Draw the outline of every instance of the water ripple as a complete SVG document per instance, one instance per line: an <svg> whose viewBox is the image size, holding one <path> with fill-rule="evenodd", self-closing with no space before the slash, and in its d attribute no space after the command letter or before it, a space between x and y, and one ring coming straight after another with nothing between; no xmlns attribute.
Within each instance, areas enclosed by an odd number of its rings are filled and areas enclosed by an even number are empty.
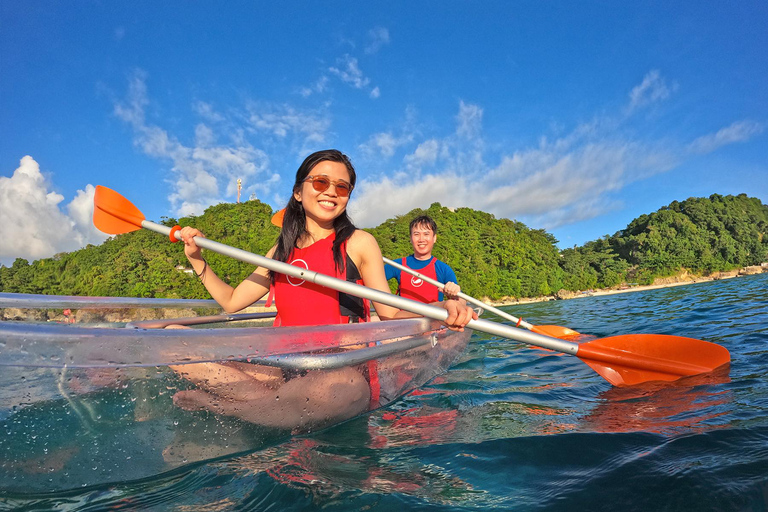
<svg viewBox="0 0 768 512"><path fill-rule="evenodd" d="M614 388L577 358L531 348L523 344L479 333L455 367L423 388L382 409L313 435L281 441L248 454L185 467L153 479L61 494L19 497L0 496L0 510L138 510L179 511L286 510L515 510L526 511L619 510L623 512L655 510L768 511L768 298L768 274L643 292L508 307L509 311L534 323L563 325L600 337L632 333L653 333L686 336L721 343L733 355L730 366L706 376L689 377L673 383Z"/></svg>

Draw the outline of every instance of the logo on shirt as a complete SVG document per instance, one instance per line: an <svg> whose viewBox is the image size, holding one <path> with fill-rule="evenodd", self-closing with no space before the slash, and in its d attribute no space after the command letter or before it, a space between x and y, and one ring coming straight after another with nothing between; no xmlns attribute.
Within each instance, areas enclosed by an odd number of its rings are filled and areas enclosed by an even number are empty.
<svg viewBox="0 0 768 512"><path fill-rule="evenodd" d="M304 279L300 279L290 276L286 276L289 284L293 286L301 286L305 281ZM306 261L302 259L297 259L290 262L290 264L308 270L308 265Z"/></svg>
<svg viewBox="0 0 768 512"><path fill-rule="evenodd" d="M411 284L415 287L420 287L424 282L422 279L416 276L412 276L411 279Z"/></svg>

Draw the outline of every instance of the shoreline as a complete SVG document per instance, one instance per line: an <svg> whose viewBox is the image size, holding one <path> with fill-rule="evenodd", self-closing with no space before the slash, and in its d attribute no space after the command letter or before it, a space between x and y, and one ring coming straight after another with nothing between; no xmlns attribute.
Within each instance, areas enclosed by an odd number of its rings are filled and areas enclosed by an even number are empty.
<svg viewBox="0 0 768 512"><path fill-rule="evenodd" d="M608 288L570 292L559 292L555 295L516 299L510 298L503 298L497 301L492 300L487 297L481 297L482 301L495 307L517 305L560 300L567 300L588 297L612 295L618 294L652 290L734 278L768 272L768 265L764 264L762 266L746 267L736 271L726 272L720 272L707 276L692 276L686 273L679 276L668 278L659 278L651 285L624 285L618 288Z"/></svg>
<svg viewBox="0 0 768 512"><path fill-rule="evenodd" d="M41 308L14 308L0 308L0 321L14 320L65 323L121 322L155 320L182 317L195 317L200 312L190 308L121 308L95 309L86 307L73 311L71 316L66 316L57 309ZM504 297L498 300L491 300L488 296L478 298L483 302L495 307L511 306L543 302L620 294L652 290L734 278L768 272L768 262L758 266L747 267L729 272L719 272L706 276L692 275L684 272L676 276L656 279L655 283L648 285L629 285L625 283L618 287L586 290L574 292L561 290L555 295L526 298ZM237 313L246 313L276 311L274 304L269 309L260 305L247 307ZM215 314L220 308L195 308L211 310L204 314Z"/></svg>
<svg viewBox="0 0 768 512"><path fill-rule="evenodd" d="M702 278L697 280L684 281L662 284L642 285L638 285L623 289L602 289L588 290L576 292L570 292L569 296L562 297L552 296L546 296L508 300L493 301L487 298L481 299L485 302L495 307L517 305L532 303L577 299L581 298L629 293L694 284L703 282L714 281L715 279ZM724 279L730 279L738 276L732 276Z"/></svg>

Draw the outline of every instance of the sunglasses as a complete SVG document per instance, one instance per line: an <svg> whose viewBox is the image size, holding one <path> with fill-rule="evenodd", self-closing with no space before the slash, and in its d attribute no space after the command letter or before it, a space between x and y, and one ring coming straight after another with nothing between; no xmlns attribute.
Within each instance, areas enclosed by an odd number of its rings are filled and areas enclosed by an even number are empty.
<svg viewBox="0 0 768 512"><path fill-rule="evenodd" d="M331 185L334 185L336 193L339 197L348 197L353 188L351 184L344 180L334 180L322 175L314 176L310 175L303 182L311 181L315 191L322 192L328 190Z"/></svg>

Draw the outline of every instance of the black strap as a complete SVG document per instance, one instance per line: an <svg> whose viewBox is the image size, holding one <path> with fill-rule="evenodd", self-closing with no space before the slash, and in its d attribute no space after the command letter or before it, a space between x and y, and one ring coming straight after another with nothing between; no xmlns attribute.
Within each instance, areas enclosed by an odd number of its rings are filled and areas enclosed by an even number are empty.
<svg viewBox="0 0 768 512"><path fill-rule="evenodd" d="M340 315L350 317L350 323L358 323L365 320L365 312L364 299L341 292L339 292L339 299ZM347 253L346 258L346 281L354 283L362 279L358 269L353 261Z"/></svg>

